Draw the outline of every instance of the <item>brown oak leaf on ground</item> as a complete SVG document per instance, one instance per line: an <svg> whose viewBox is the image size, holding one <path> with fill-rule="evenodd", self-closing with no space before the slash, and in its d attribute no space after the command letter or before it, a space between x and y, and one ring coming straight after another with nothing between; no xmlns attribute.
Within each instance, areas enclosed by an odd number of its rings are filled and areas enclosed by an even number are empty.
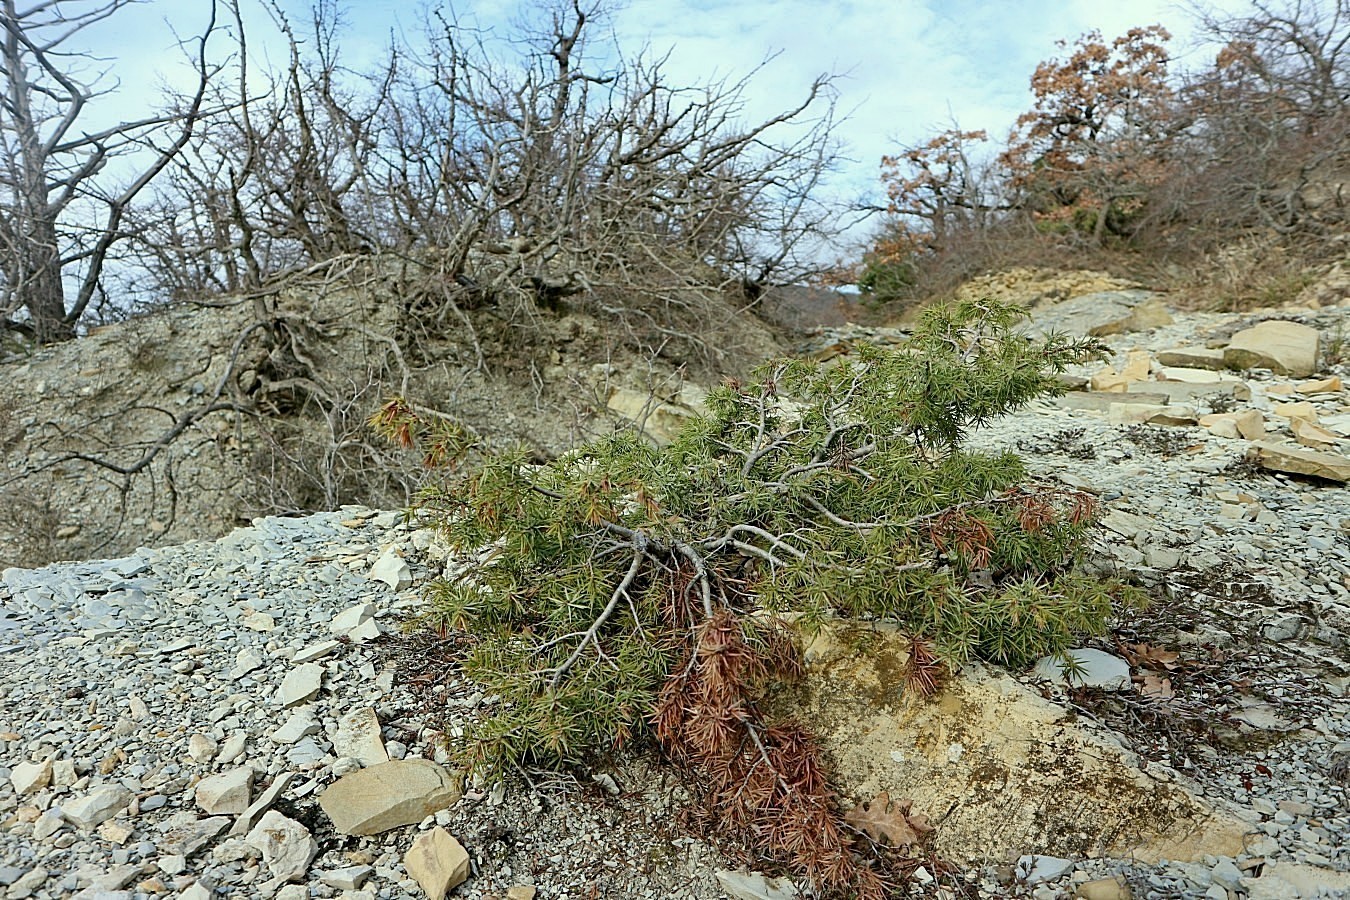
<svg viewBox="0 0 1350 900"><path fill-rule="evenodd" d="M863 801L845 815L845 821L878 842L888 842L892 847L901 848L916 846L922 842L923 837L933 830L925 816L910 813L913 800L908 799L892 800L887 792L883 791L870 801Z"/></svg>
<svg viewBox="0 0 1350 900"><path fill-rule="evenodd" d="M1184 664L1177 652L1146 643L1127 643L1122 645L1124 654L1131 665L1148 667L1157 670L1175 671Z"/></svg>
<svg viewBox="0 0 1350 900"><path fill-rule="evenodd" d="M1170 699L1175 695L1170 678L1163 676L1147 673L1139 681L1141 693L1145 696L1163 700Z"/></svg>

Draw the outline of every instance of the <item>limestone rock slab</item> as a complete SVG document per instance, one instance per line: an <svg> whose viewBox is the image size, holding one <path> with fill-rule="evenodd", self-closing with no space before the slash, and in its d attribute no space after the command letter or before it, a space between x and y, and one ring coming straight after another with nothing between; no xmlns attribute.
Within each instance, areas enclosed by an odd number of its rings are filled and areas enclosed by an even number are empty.
<svg viewBox="0 0 1350 900"><path fill-rule="evenodd" d="M808 673L791 712L815 732L835 766L841 789L850 801L869 799L881 792L912 799L914 812L944 817L934 836L934 852L944 858L972 862L1001 861L1027 854L1073 858L1124 855L1148 861L1164 858L1182 861L1242 854L1250 825L1233 810L1189 792L1180 778L1156 779L1140 769L1137 759L1108 731L1090 726L1012 677L976 665L968 666L936 696L922 699L905 694L903 674L908 657L908 640L893 630L878 627L866 654L859 654L842 625L826 627L807 650Z"/></svg>
<svg viewBox="0 0 1350 900"><path fill-rule="evenodd" d="M1241 437L1250 440L1259 440L1264 437L1266 432L1264 416L1259 410L1247 409L1239 412L1211 414L1200 418L1199 424L1222 436Z"/></svg>
<svg viewBox="0 0 1350 900"><path fill-rule="evenodd" d="M175 827L163 836L159 843L159 849L164 853L189 857L204 848L230 825L230 819L226 816L217 816L191 822Z"/></svg>
<svg viewBox="0 0 1350 900"><path fill-rule="evenodd" d="M373 835L400 826L419 822L427 816L453 805L463 796L460 776L429 760L410 759L385 762L345 775L329 787L319 798L320 804L340 833L352 835Z"/></svg>
<svg viewBox="0 0 1350 900"><path fill-rule="evenodd" d="M1052 399L1056 405L1064 408L1106 412L1112 405L1126 402L1161 406L1169 403L1169 398L1166 394L1141 390L1140 392L1130 392L1127 397L1123 397L1121 392L1082 391L1068 393Z"/></svg>
<svg viewBox="0 0 1350 900"><path fill-rule="evenodd" d="M1235 334L1224 351L1224 364L1233 369L1266 368L1278 373L1299 377L1310 376L1317 371L1319 348L1319 334L1317 329L1297 323L1279 320L1266 320Z"/></svg>
<svg viewBox="0 0 1350 900"><path fill-rule="evenodd" d="M381 727L375 710L370 707L361 707L348 712L339 718L337 732L333 739L335 756L355 758L366 767L388 762L390 758L381 738Z"/></svg>
<svg viewBox="0 0 1350 900"><path fill-rule="evenodd" d="M252 782L255 771L250 767L241 767L202 779L197 785L194 792L195 803L208 815L237 815L243 813L250 803Z"/></svg>
<svg viewBox="0 0 1350 900"><path fill-rule="evenodd" d="M231 835L246 835L260 819L282 795L295 777L296 773L292 772L283 772L276 777L266 790L239 816L231 830Z"/></svg>
<svg viewBox="0 0 1350 900"><path fill-rule="evenodd" d="M366 865L355 865L318 872L318 878L322 883L339 890L350 891L360 890L362 886L374 873L373 867Z"/></svg>
<svg viewBox="0 0 1350 900"><path fill-rule="evenodd" d="M364 602L347 608L333 617L329 626L331 632L344 636L374 616L376 609L375 604L368 602Z"/></svg>
<svg viewBox="0 0 1350 900"><path fill-rule="evenodd" d="M83 796L62 804L62 812L66 819L82 829L89 830L111 818L130 804L134 795L128 790L120 785L104 785Z"/></svg>
<svg viewBox="0 0 1350 900"><path fill-rule="evenodd" d="M277 698L284 707L288 708L310 701L320 692L324 668L316 663L306 663L295 667L286 675L278 691Z"/></svg>
<svg viewBox="0 0 1350 900"><path fill-rule="evenodd" d="M391 549L384 552L371 567L368 574L371 579L385 584L395 591L400 591L410 586L412 582L411 570L406 561Z"/></svg>
<svg viewBox="0 0 1350 900"><path fill-rule="evenodd" d="M1194 424L1197 420L1194 409L1188 406L1141 403L1118 402L1110 405L1108 409L1108 421L1112 424L1149 424L1175 426Z"/></svg>
<svg viewBox="0 0 1350 900"><path fill-rule="evenodd" d="M1338 453L1316 451L1267 442L1254 442L1249 453L1249 458L1264 468L1285 473L1306 475L1340 483L1350 482L1350 459Z"/></svg>
<svg viewBox="0 0 1350 900"><path fill-rule="evenodd" d="M275 811L268 811L244 839L245 843L261 852L272 878L282 882L293 882L303 878L318 850L317 842L303 825Z"/></svg>
<svg viewBox="0 0 1350 900"><path fill-rule="evenodd" d="M722 889L730 896L739 900L794 900L800 895L789 879L768 877L763 874L742 869L737 871L725 870L715 870L715 875Z"/></svg>
<svg viewBox="0 0 1350 900"><path fill-rule="evenodd" d="M27 794L36 792L46 787L53 781L53 764L51 760L46 760L40 763L24 762L14 766L10 774L10 781L16 794L21 797Z"/></svg>
<svg viewBox="0 0 1350 900"><path fill-rule="evenodd" d="M464 847L443 828L438 826L422 834L415 840L403 859L404 867L422 888L430 900L442 900L448 892L464 882L468 876L470 868L470 858Z"/></svg>

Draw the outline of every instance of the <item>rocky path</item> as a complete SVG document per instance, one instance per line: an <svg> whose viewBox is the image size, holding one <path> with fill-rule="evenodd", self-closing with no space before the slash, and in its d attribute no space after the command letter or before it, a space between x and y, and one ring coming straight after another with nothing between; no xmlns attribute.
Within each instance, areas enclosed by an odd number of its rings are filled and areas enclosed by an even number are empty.
<svg viewBox="0 0 1350 900"><path fill-rule="evenodd" d="M459 735L487 699L444 662L445 647L397 635L397 621L417 612L417 588L437 568L427 534L401 525L395 513L351 508L301 519L264 519L219 541L140 551L124 559L4 571L0 596L0 897L422 897L463 881L453 897L502 899L786 897L786 887L727 872L735 865L677 827L680 791L640 757L611 768L483 790L449 768L438 728ZM1239 316L1182 316L1108 339L1118 354L1110 369L1075 372L1089 388L999 421L976 437L979 445L1018 449L1037 477L1057 479L1097 493L1106 512L1092 564L1129 574L1148 585L1156 603L1103 640L1085 643L1086 684L1049 669L1019 677L1030 693L1049 698L1086 728L1113 728L1141 771L1228 809L1250 832L1236 847L1171 859L1089 858L1044 847L971 872L951 897L1205 898L1209 900L1350 896L1350 493L1337 480L1287 472L1308 452L1334 469L1350 447L1350 401L1339 364L1313 364L1317 371L1281 375L1258 366L1235 379L1167 354L1225 344L1250 321ZM1331 334L1335 310L1310 317L1309 327Z"/></svg>

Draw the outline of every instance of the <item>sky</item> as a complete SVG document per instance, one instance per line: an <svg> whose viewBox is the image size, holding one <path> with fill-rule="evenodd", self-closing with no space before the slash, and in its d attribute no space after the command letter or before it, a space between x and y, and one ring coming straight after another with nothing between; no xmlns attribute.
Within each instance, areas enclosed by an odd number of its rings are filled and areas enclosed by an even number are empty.
<svg viewBox="0 0 1350 900"><path fill-rule="evenodd" d="M1173 32L1172 50L1179 66L1200 65L1213 57L1214 48L1197 46L1193 18L1182 4L1163 0L688 0L629 0L609 5L608 21L623 53L630 56L645 48L668 56L667 69L671 83L694 83L717 77L740 78L757 69L746 94L748 117L768 117L795 103L819 74L834 73L839 110L847 116L834 130L847 158L831 188L841 194L881 203L885 195L878 181L880 157L958 123L962 129L985 129L1000 138L1030 103L1029 78L1037 63L1057 54L1056 43L1098 28L1108 39L1135 25L1162 24ZM91 37L102 55L118 58L113 68L122 79L122 108L130 118L181 58L168 25L187 35L200 28L207 5L205 0L149 0L121 12ZM391 32L415 34L428 3L391 0L346 0L345 57L354 68L379 59ZM541 21L546 0L461 0L454 5L460 16L506 34L513 21ZM284 48L256 37L264 32L255 0L241 0L256 16L254 53L283 59ZM1213 0L1208 7L1236 13L1249 8L1243 0ZM278 0L302 24L309 0Z"/></svg>

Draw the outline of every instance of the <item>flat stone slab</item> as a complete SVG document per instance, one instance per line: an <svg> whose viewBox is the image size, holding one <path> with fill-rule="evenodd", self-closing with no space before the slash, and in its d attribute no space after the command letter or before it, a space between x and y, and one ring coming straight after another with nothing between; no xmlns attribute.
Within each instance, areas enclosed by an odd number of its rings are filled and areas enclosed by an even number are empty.
<svg viewBox="0 0 1350 900"><path fill-rule="evenodd" d="M1201 347L1178 347L1157 351L1156 358L1162 366L1217 370L1225 368L1223 349L1212 349Z"/></svg>
<svg viewBox="0 0 1350 900"><path fill-rule="evenodd" d="M388 761L345 775L327 789L319 798L320 804L340 833L352 835L373 835L404 825L418 823L427 816L453 805L463 796L460 776L429 760L409 759Z"/></svg>
<svg viewBox="0 0 1350 900"><path fill-rule="evenodd" d="M1107 412L1113 404L1119 404L1125 402L1161 406L1169 403L1169 397L1165 394L1142 390L1138 392L1099 392L1095 391L1071 392L1055 398L1053 402L1060 407L1093 411Z"/></svg>
<svg viewBox="0 0 1350 900"><path fill-rule="evenodd" d="M244 842L261 853L271 875L277 882L292 882L301 880L306 875L309 865L318 852L317 842L303 825L275 811L268 811L245 838Z"/></svg>
<svg viewBox="0 0 1350 900"><path fill-rule="evenodd" d="M309 701L318 695L321 688L324 668L316 663L306 663L297 666L288 672L277 693L277 698L284 707L289 708Z"/></svg>
<svg viewBox="0 0 1350 900"><path fill-rule="evenodd" d="M1195 424L1197 420L1195 412L1190 406L1148 404L1129 402L1119 402L1110 405L1108 409L1108 421L1112 424L1138 424L1142 423L1169 426L1179 426Z"/></svg>
<svg viewBox="0 0 1350 900"><path fill-rule="evenodd" d="M390 762L390 758L381 738L381 727L375 710L370 707L361 707L347 712L338 719L338 731L333 738L335 756L356 758L364 767Z"/></svg>
<svg viewBox="0 0 1350 900"><path fill-rule="evenodd" d="M1350 459L1342 454L1304 449L1266 442L1254 442L1249 452L1249 458L1264 468L1285 473L1306 475L1340 483L1350 482Z"/></svg>
<svg viewBox="0 0 1350 900"><path fill-rule="evenodd" d="M724 870L715 870L715 875L722 889L731 897L741 900L794 900L800 896L794 884L787 878L772 878L757 872L751 872L743 869L738 871Z"/></svg>
<svg viewBox="0 0 1350 900"><path fill-rule="evenodd" d="M62 804L62 811L65 818L80 828L88 830L111 818L130 804L134 795L121 785L103 785L81 797Z"/></svg>
<svg viewBox="0 0 1350 900"><path fill-rule="evenodd" d="M199 808L209 816L241 814L250 805L252 781L254 776L254 770L249 767L240 767L205 778L196 785L194 797Z"/></svg>
<svg viewBox="0 0 1350 900"><path fill-rule="evenodd" d="M1042 658L1034 668L1034 675L1048 681L1069 685L1099 688L1107 690L1130 690L1132 685L1129 664L1122 658L1096 649L1082 648L1069 651L1067 660L1050 656Z"/></svg>
<svg viewBox="0 0 1350 900"><path fill-rule="evenodd" d="M165 853L189 857L203 849L231 824L229 816L217 816L198 820L176 827L164 835L159 843L159 850Z"/></svg>
<svg viewBox="0 0 1350 900"><path fill-rule="evenodd" d="M1239 401L1248 401L1251 396L1251 389L1245 382L1238 380L1202 383L1175 381L1145 381L1132 383L1126 388L1128 396L1137 393L1158 394L1165 396L1172 402L1190 402L1197 399L1215 397L1230 397ZM1128 400L1133 402L1133 396L1129 396Z"/></svg>
<svg viewBox="0 0 1350 900"><path fill-rule="evenodd" d="M399 556L391 550L382 554L372 566L368 574L371 579L385 584L393 590L398 591L406 588L412 584L412 575L409 565Z"/></svg>
<svg viewBox="0 0 1350 900"><path fill-rule="evenodd" d="M1033 335L1042 335L1052 332L1066 332L1073 335L1098 337L1121 333L1146 330L1171 324L1173 320L1156 292L1144 290L1116 290L1084 294L1059 303L1034 310L1032 322L1026 333Z"/></svg>
<svg viewBox="0 0 1350 900"><path fill-rule="evenodd" d="M470 870L470 858L464 847L442 827L437 826L417 837L403 859L404 866L409 874L422 888L430 900L443 900L447 893L467 880Z"/></svg>

